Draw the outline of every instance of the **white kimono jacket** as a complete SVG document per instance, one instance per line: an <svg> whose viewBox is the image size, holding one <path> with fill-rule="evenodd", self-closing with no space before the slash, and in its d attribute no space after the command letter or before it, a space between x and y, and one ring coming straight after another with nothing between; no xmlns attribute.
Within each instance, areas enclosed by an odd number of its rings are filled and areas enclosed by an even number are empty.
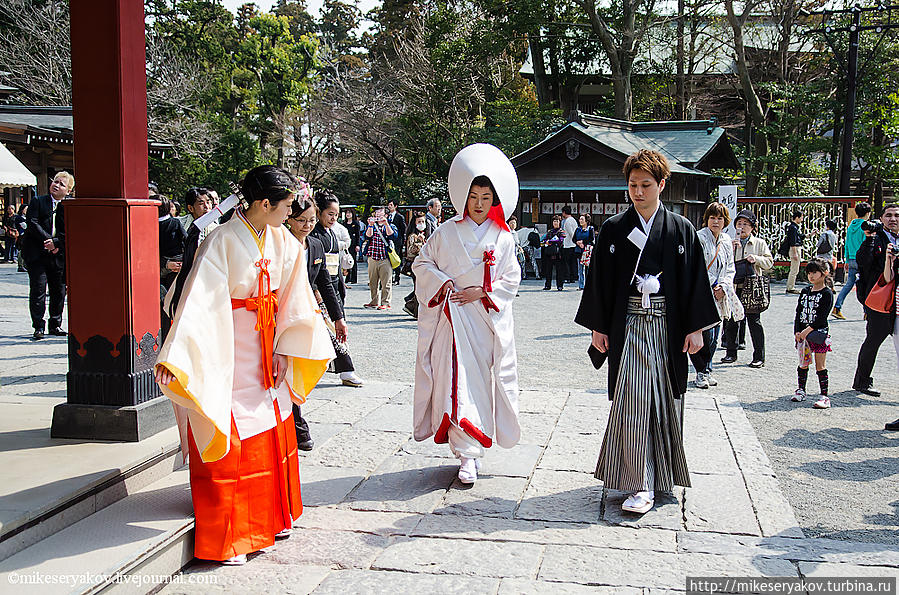
<svg viewBox="0 0 899 595"><path fill-rule="evenodd" d="M516 260L515 237L488 219L486 232L480 240L475 236L475 226L470 219L456 216L438 228L430 237L413 264L416 281L416 293L420 303L418 322L419 331L414 396L414 438L420 442L433 435L438 443L447 443L447 433L451 425L463 431L487 449L495 440L501 447L512 448L520 438L518 415L518 381L512 308L521 277L521 268ZM451 279L458 290L471 286L484 286L490 297L460 306L447 299L439 303L434 300L441 287ZM489 287L485 280L485 268L489 259L493 261L489 268Z"/></svg>
<svg viewBox="0 0 899 595"><path fill-rule="evenodd" d="M186 282L171 330L157 357L157 364L163 364L177 379L161 390L174 402L182 439L182 451L186 452L187 417L199 451L204 461L216 461L228 453L232 417L241 440L271 429L290 416L292 401L302 403L320 378L335 354L309 284L305 250L285 227L267 227L260 238L241 215L237 212L228 222L216 228L202 244ZM259 295L260 263L267 261L271 290L278 290L273 352L288 356L288 375L279 388L265 389L263 383L263 353L260 334L256 329L258 311L232 306L232 299L241 300Z"/></svg>

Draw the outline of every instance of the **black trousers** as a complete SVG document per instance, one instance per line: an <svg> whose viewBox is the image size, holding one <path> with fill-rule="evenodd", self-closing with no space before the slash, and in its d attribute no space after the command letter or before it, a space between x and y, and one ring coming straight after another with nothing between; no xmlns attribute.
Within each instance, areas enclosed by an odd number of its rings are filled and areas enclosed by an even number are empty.
<svg viewBox="0 0 899 595"><path fill-rule="evenodd" d="M746 313L745 318L749 331L753 345L753 361L765 361L765 342L764 331L760 319L761 313ZM740 323L732 320L727 320L724 324L725 333L726 355L730 357L736 357L738 348L738 334Z"/></svg>
<svg viewBox="0 0 899 595"><path fill-rule="evenodd" d="M415 314L416 318L417 318L419 303L415 292L416 286L416 278L414 274L411 274L411 276L413 283L412 291L405 296L404 300L406 308Z"/></svg>
<svg viewBox="0 0 899 595"><path fill-rule="evenodd" d="M297 442L303 442L308 441L311 437L308 425L306 421L302 416L300 407L293 403L293 415L295 422L295 427Z"/></svg>
<svg viewBox="0 0 899 595"><path fill-rule="evenodd" d="M565 280L569 282L577 282L577 260L575 254L575 248L562 248L562 261L564 269L563 270Z"/></svg>
<svg viewBox="0 0 899 595"><path fill-rule="evenodd" d="M875 363L878 350L884 341L891 333L893 329L891 323L891 315L877 312L865 307L866 317L866 336L859 352L856 372L853 384L854 387L867 388L871 383L871 373Z"/></svg>
<svg viewBox="0 0 899 595"><path fill-rule="evenodd" d="M30 284L29 303L32 325L35 330L44 330L44 317L46 310L46 301L49 286L49 329L60 329L62 325L62 316L66 293L64 266L60 266L55 262L56 258L42 255L38 258L27 263L27 268Z"/></svg>
<svg viewBox="0 0 899 595"><path fill-rule="evenodd" d="M556 280L557 288L562 288L567 276L567 268L564 263L564 256L561 258L547 258L543 259L543 272L545 280L545 288L550 289L553 275L554 268L556 272Z"/></svg>

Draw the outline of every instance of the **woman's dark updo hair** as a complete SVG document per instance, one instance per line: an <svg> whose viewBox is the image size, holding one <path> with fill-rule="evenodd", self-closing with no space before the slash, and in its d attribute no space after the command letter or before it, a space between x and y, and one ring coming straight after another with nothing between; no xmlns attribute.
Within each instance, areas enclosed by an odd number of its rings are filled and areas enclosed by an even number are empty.
<svg viewBox="0 0 899 595"><path fill-rule="evenodd" d="M241 191L245 200L250 203L267 199L273 204L278 203L292 195L298 186L298 180L287 171L272 165L263 165L252 169L246 175L241 185Z"/></svg>
<svg viewBox="0 0 899 595"><path fill-rule="evenodd" d="M158 208L158 217L164 217L171 214L171 207L172 203L166 196L157 194L150 197L151 198L160 201Z"/></svg>
<svg viewBox="0 0 899 595"><path fill-rule="evenodd" d="M316 192L314 197L315 205L319 212L321 212L328 208L331 204L335 203L339 204L339 201L333 193L327 190L321 190Z"/></svg>
<svg viewBox="0 0 899 595"><path fill-rule="evenodd" d="M316 207L310 198L302 197L304 198L296 198L291 205L291 211L290 218L296 219L304 212L310 208Z"/></svg>
<svg viewBox="0 0 899 595"><path fill-rule="evenodd" d="M471 187L477 186L480 187L489 187L494 196L492 206L496 206L500 205L500 199L496 190L491 181L489 177L482 175L476 177L472 180Z"/></svg>

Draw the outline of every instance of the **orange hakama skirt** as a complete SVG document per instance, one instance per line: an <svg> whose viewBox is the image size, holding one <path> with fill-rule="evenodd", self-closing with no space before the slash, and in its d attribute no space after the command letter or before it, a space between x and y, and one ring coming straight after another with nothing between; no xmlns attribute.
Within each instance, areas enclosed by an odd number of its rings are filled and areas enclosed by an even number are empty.
<svg viewBox="0 0 899 595"><path fill-rule="evenodd" d="M275 544L275 534L292 526L292 520L298 518L302 513L298 455L293 415L271 429L244 440L240 439L232 417L230 449L227 455L218 461L203 463L189 428L190 485L195 516L195 558L222 561L237 555L250 553Z"/></svg>

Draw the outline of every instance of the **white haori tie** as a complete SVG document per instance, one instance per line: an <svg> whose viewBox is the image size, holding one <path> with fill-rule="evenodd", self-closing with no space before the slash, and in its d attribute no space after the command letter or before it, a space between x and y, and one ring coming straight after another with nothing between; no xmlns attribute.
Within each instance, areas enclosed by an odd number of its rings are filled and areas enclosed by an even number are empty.
<svg viewBox="0 0 899 595"><path fill-rule="evenodd" d="M649 309L651 304L650 299L651 295L659 292L661 286L660 285L659 277L661 273L658 275L654 275L648 274L635 276L638 291L641 292L641 306L645 309Z"/></svg>

